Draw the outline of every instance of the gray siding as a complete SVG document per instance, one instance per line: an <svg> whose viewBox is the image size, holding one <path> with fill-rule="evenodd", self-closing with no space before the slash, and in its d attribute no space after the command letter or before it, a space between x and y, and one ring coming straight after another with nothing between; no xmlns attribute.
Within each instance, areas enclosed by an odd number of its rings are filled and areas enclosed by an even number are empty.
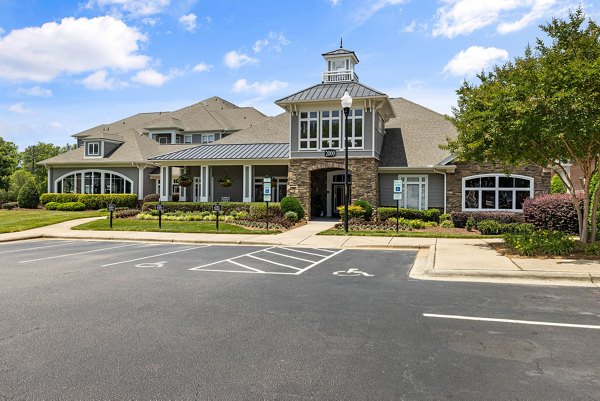
<svg viewBox="0 0 600 401"><path fill-rule="evenodd" d="M363 122L363 135L364 147L365 151L371 152L373 148L373 112L369 111L364 113Z"/></svg>
<svg viewBox="0 0 600 401"><path fill-rule="evenodd" d="M291 152L291 158L324 158L324 151L312 151L310 152ZM371 157L372 155L371 150L350 150L349 157ZM338 149L336 158L332 159L339 159L344 157L344 149Z"/></svg>
<svg viewBox="0 0 600 401"><path fill-rule="evenodd" d="M103 157L106 157L117 149L121 144L118 143L104 142L104 152Z"/></svg>
<svg viewBox="0 0 600 401"><path fill-rule="evenodd" d="M292 152L298 151L299 141L299 115L297 112L296 115L292 115L291 118L291 132L290 138L291 144L290 142Z"/></svg>
<svg viewBox="0 0 600 401"><path fill-rule="evenodd" d="M444 207L444 177L440 174L427 174L428 178L428 208L439 208L443 213ZM397 178L398 174L394 173L387 173L383 174L379 174L380 198L380 206L395 206L396 202L393 198L393 181ZM424 175L422 174L414 174L417 175Z"/></svg>
<svg viewBox="0 0 600 401"><path fill-rule="evenodd" d="M220 201L222 196L229 196L231 201L240 202L243 200L243 171L242 166L212 166L213 188L214 188L213 197L213 201ZM218 181L220 177L225 175L227 175L232 179L233 183L230 187L222 187Z"/></svg>
<svg viewBox="0 0 600 401"><path fill-rule="evenodd" d="M144 191L143 196L156 193L156 181L151 179L150 178L150 172L155 168L145 168L143 172L143 179Z"/></svg>

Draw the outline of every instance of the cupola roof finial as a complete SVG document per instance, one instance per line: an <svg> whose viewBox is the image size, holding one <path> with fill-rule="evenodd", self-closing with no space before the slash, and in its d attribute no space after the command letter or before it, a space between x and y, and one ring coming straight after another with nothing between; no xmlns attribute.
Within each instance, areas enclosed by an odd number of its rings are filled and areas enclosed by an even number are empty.
<svg viewBox="0 0 600 401"><path fill-rule="evenodd" d="M340 49L343 48L343 39L341 36L340 41Z"/></svg>

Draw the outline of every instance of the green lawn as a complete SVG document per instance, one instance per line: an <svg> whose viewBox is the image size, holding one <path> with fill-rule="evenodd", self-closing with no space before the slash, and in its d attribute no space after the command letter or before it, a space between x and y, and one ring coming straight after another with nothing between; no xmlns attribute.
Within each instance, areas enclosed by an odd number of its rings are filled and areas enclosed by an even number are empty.
<svg viewBox="0 0 600 401"><path fill-rule="evenodd" d="M58 223L70 220L89 217L97 217L101 215L96 211L88 211L70 212L62 211L34 210L20 209L18 210L0 210L0 233L5 233L22 231Z"/></svg>
<svg viewBox="0 0 600 401"><path fill-rule="evenodd" d="M161 230L158 226L158 221L152 220L142 220L114 219L112 231L132 231L155 232L195 233L211 233L234 234L276 234L281 232L276 230L252 230L242 227L230 224L219 222L219 230L217 233L215 222L211 222L199 221L195 222L179 221L167 221L163 220ZM109 226L109 219L94 221L74 227L73 229L82 230L112 230Z"/></svg>
<svg viewBox="0 0 600 401"><path fill-rule="evenodd" d="M384 231L366 230L362 231L358 230L351 230L346 234L343 229L338 230L336 229L331 229L318 233L318 235L333 235L366 236L393 237L406 237L429 238L459 238L474 239L495 238L499 238L500 236L473 234L454 234L433 232L421 231L399 231L397 234L396 231Z"/></svg>

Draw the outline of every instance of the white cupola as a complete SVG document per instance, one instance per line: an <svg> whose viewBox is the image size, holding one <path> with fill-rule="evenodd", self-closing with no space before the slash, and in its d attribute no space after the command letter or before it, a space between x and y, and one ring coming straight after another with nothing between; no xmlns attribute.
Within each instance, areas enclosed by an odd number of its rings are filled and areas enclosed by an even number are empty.
<svg viewBox="0 0 600 401"><path fill-rule="evenodd" d="M350 82L358 82L359 80L357 75L355 72L355 66L359 61L354 52L343 48L341 40L340 43L340 48L326 53L322 54L327 64L327 70L323 74L322 82L325 83Z"/></svg>

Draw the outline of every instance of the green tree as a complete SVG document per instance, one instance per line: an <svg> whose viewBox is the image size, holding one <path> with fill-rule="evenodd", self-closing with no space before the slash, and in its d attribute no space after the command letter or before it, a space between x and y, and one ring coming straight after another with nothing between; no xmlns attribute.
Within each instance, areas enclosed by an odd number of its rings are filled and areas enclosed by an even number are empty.
<svg viewBox="0 0 600 401"><path fill-rule="evenodd" d="M45 166L37 164L41 161L53 157L70 150L73 149L72 145L59 146L49 143L39 142L35 145L29 146L19 154L20 163L19 164L21 168L31 173L34 177L39 192L45 192L47 187L47 170Z"/></svg>
<svg viewBox="0 0 600 401"><path fill-rule="evenodd" d="M20 169L12 173L9 179L10 183L8 192L10 201L17 201L17 198L20 191L25 184L30 182L35 184L35 180L33 175L26 170Z"/></svg>
<svg viewBox="0 0 600 401"><path fill-rule="evenodd" d="M580 238L582 242L595 241L596 235L599 190L590 198L592 177L599 167L600 143L600 29L592 19L586 23L583 11L579 9L569 15L568 20L554 19L549 23L540 27L550 40L537 39L534 49L527 47L523 56L518 57L502 66L496 66L488 73L482 72L478 77L478 85L465 82L458 90L458 106L453 109L454 116L450 118L457 128L458 134L456 140L449 140L447 147L460 159L482 162L500 162L508 169L512 166L531 164L543 167L551 166L562 172L560 176L571 195L578 215ZM570 160L582 168L584 188L584 195L581 199L576 196L573 183L566 172L566 165ZM590 214L592 235L588 233Z"/></svg>
<svg viewBox="0 0 600 401"><path fill-rule="evenodd" d="M20 208L25 208L34 209L38 207L39 203L39 193L36 187L34 182L32 180L25 182L18 194L17 201Z"/></svg>
<svg viewBox="0 0 600 401"><path fill-rule="evenodd" d="M13 142L9 142L0 137L0 190L8 190L10 181L9 180L10 175L14 172L18 164L18 148Z"/></svg>

